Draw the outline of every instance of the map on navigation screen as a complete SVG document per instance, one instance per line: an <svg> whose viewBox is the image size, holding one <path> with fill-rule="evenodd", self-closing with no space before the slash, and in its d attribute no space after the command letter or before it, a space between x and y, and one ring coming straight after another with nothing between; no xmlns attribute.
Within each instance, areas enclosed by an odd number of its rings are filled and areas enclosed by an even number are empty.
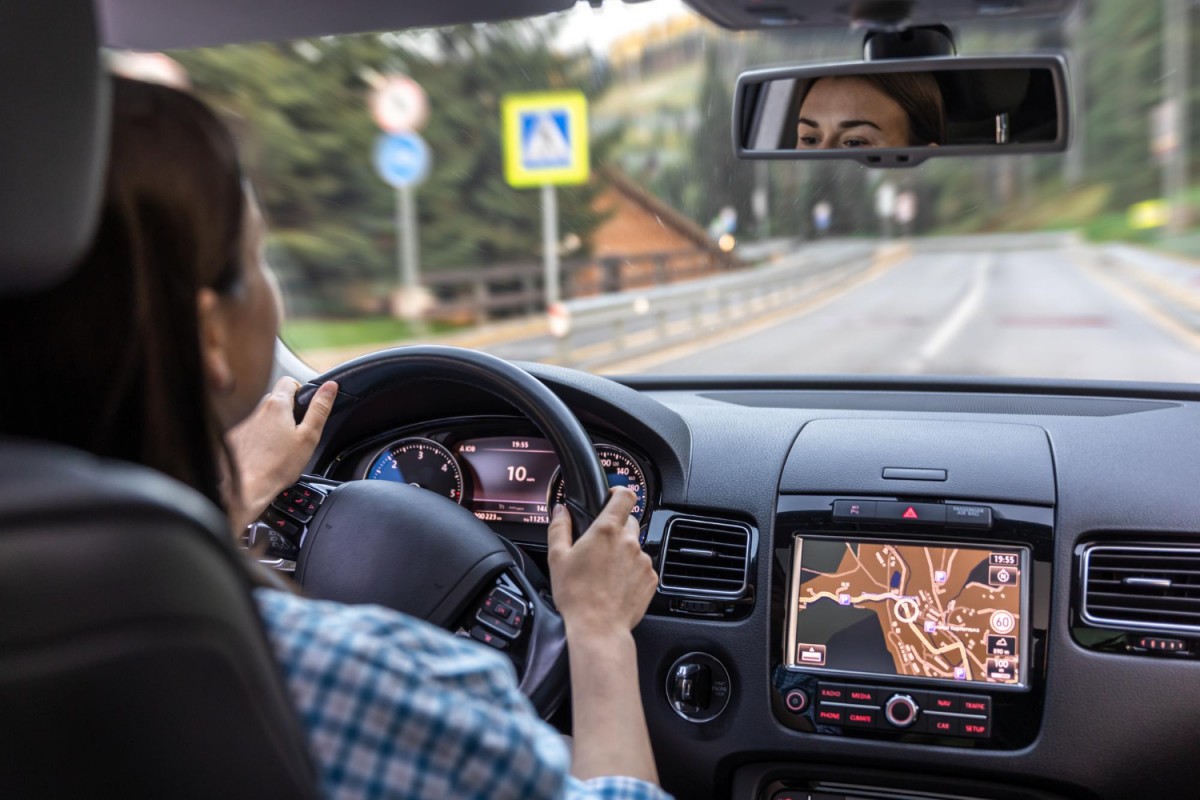
<svg viewBox="0 0 1200 800"><path fill-rule="evenodd" d="M789 666L885 676L894 675L950 681L1021 685L1022 595L1024 588L1024 551L1017 549L922 545L796 537L788 646Z"/></svg>

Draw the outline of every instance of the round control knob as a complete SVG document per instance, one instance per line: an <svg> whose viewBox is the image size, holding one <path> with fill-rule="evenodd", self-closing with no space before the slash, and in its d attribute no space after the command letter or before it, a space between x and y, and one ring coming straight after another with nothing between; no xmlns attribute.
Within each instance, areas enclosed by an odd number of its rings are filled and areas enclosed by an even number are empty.
<svg viewBox="0 0 1200 800"><path fill-rule="evenodd" d="M791 712L795 714L801 714L807 709L809 702L808 696L804 691L797 689L793 689L786 694L784 699L786 708Z"/></svg>
<svg viewBox="0 0 1200 800"><path fill-rule="evenodd" d="M906 728L915 723L919 712L919 708L913 699L906 695L897 694L892 696L885 705L885 717L889 723L898 728Z"/></svg>

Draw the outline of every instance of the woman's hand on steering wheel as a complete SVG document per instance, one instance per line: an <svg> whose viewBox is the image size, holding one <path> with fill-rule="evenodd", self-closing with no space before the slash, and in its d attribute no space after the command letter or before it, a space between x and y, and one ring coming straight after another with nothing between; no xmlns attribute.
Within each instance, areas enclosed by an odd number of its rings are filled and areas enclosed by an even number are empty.
<svg viewBox="0 0 1200 800"><path fill-rule="evenodd" d="M227 500L233 530L238 531L253 522L269 505L279 493L297 481L313 454L332 410L338 389L337 384L331 381L322 385L313 397L301 422L297 423L294 418L295 397L302 385L293 378L283 376L259 403L250 415L226 434L226 440L238 472L237 495L231 491Z"/></svg>
<svg viewBox="0 0 1200 800"><path fill-rule="evenodd" d="M621 486L610 490L608 502L584 535L572 543L571 518L562 505L556 507L548 531L548 559L555 605L564 620L569 642L585 638L628 635L643 617L656 590L657 578L651 558L640 548L638 523L630 514L637 500L635 493Z"/></svg>

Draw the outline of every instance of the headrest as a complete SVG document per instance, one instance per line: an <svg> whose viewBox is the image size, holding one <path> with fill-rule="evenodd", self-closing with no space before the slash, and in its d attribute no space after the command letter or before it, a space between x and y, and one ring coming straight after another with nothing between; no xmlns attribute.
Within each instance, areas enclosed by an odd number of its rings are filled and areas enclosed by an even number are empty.
<svg viewBox="0 0 1200 800"><path fill-rule="evenodd" d="M948 116L951 120L964 121L992 121L996 115L1015 112L1024 103L1029 90L1032 73L1031 69L1004 69L991 71L977 70L949 71L936 74L942 89Z"/></svg>
<svg viewBox="0 0 1200 800"><path fill-rule="evenodd" d="M99 211L108 147L110 84L101 65L93 7L90 0L20 0L0 3L0 151L0 296L46 289L65 278L90 243Z"/></svg>

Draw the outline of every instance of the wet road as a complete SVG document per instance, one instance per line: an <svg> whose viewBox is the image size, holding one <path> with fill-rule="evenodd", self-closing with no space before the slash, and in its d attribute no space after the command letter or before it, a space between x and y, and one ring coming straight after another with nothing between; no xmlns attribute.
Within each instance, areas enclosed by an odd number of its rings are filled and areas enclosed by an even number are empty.
<svg viewBox="0 0 1200 800"><path fill-rule="evenodd" d="M1104 249L1075 246L1037 249L1005 250L965 246L956 251L916 253L869 282L847 292L820 307L744 336L735 331L686 352L629 365L639 372L719 374L840 373L971 375L1197 382L1200 378L1200 334L1171 310L1200 304L1195 288L1200 267L1153 257L1118 260ZM1149 269L1152 280L1142 280Z"/></svg>

